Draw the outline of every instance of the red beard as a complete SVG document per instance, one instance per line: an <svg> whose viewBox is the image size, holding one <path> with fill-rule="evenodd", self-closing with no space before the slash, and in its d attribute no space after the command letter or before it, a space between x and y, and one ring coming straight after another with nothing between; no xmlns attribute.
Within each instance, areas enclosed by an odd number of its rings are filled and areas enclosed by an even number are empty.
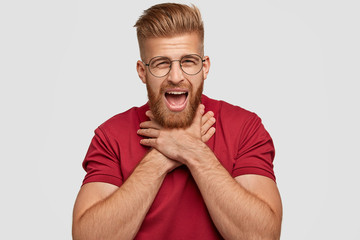
<svg viewBox="0 0 360 240"><path fill-rule="evenodd" d="M189 127L192 123L196 113L196 111L200 103L203 90L203 81L197 90L194 97L193 94L193 88L190 84L189 88L183 84L177 85L165 82L167 83L162 84L158 95L155 94L150 87L146 83L148 93L149 103L150 109L154 116L156 121L162 126L166 128L185 128ZM168 109L164 103L163 99L165 92L169 88L188 88L188 102L186 107L183 111L179 112L173 112Z"/></svg>

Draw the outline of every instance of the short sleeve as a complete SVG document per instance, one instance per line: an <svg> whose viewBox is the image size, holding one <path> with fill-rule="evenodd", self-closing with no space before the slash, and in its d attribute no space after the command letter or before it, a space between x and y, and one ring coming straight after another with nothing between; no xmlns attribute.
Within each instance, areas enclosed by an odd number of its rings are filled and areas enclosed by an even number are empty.
<svg viewBox="0 0 360 240"><path fill-rule="evenodd" d="M270 178L276 181L275 175L273 169L273 162L275 154L275 151L272 139L271 137L264 127L260 118L256 114L252 114L252 115L244 125L241 133L241 137L238 148L237 155L235 158L235 165L233 169L232 176L235 177L242 175L249 174L255 174L265 176Z"/></svg>
<svg viewBox="0 0 360 240"><path fill-rule="evenodd" d="M83 167L86 172L86 175L84 179L83 184L91 182L103 182L112 184L118 186L122 185L122 180L118 155L115 150L116 144L109 139L103 130L100 127L95 130L95 134L91 142L87 153L83 162Z"/></svg>

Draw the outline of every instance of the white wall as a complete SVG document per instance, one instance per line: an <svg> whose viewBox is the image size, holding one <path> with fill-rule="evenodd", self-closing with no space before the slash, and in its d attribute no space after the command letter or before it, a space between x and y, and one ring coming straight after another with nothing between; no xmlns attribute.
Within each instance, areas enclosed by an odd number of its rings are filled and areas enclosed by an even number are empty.
<svg viewBox="0 0 360 240"><path fill-rule="evenodd" d="M359 1L327 1L323 0L303 1L204 1L194 1L202 12L206 30L206 53L212 60L211 72L205 84L205 93L213 98L222 99L258 113L274 139L277 151L275 169L284 207L282 239L360 239L359 220L360 211L359 180L359 94L360 66ZM133 25L142 11L158 1L69 1L22 1L0 2L0 158L1 162L0 239L70 239L72 207L84 175L81 164L96 127L108 118L133 106L142 105L146 100L146 92L135 71L135 63L139 57Z"/></svg>

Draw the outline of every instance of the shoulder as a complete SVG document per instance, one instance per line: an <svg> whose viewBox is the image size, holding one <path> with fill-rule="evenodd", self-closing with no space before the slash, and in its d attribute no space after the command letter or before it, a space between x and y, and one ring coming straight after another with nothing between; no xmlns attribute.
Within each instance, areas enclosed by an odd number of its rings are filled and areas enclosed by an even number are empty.
<svg viewBox="0 0 360 240"><path fill-rule="evenodd" d="M217 120L236 122L237 124L241 123L245 123L249 121L254 121L259 120L261 121L259 117L255 113L236 105L234 105L222 100L216 100L203 96L203 99L205 106L209 105L209 110L212 110L219 119Z"/></svg>
<svg viewBox="0 0 360 240"><path fill-rule="evenodd" d="M210 108L208 109L213 111L216 119L216 132L220 131L226 136L237 141L242 141L247 138L253 135L257 132L261 132L266 135L268 135L263 125L260 117L255 113L238 106L229 103L225 101L206 98L205 101Z"/></svg>
<svg viewBox="0 0 360 240"><path fill-rule="evenodd" d="M110 118L103 123L98 127L96 131L102 130L101 131L105 134L115 134L117 135L121 133L126 133L126 131L132 131L136 128L138 128L140 123L145 116L145 113L148 109L148 105L146 104L140 107L134 107L124 112L118 114Z"/></svg>

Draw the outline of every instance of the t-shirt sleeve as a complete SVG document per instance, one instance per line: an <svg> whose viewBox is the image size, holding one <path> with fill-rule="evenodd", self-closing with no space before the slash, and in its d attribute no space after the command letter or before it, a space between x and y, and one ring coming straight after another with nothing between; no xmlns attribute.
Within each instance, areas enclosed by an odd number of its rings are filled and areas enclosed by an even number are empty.
<svg viewBox="0 0 360 240"><path fill-rule="evenodd" d="M84 179L83 184L91 182L103 182L112 184L118 186L122 185L122 179L120 169L119 158L119 154L116 154L116 143L110 140L104 131L100 127L95 130L95 134L91 142L87 153L83 162L83 167L86 172L86 175Z"/></svg>
<svg viewBox="0 0 360 240"><path fill-rule="evenodd" d="M254 113L245 123L243 128L242 128L240 141L237 154L235 158L235 165L231 176L236 177L241 175L250 174L255 174L265 176L270 178L276 180L274 173L273 166L273 162L275 154L275 151L272 139L271 137L264 127L262 123L260 118Z"/></svg>

